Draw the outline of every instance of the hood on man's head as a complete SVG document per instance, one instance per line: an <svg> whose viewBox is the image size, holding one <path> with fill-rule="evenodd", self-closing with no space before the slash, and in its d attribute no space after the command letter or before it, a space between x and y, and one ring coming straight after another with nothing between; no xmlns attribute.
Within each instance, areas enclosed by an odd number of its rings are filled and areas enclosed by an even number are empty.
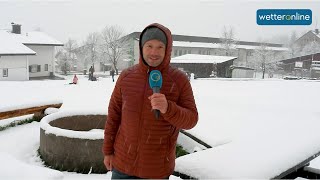
<svg viewBox="0 0 320 180"><path fill-rule="evenodd" d="M146 29L142 36L141 41L141 46L142 48L144 44L148 41L154 39L158 40L162 42L167 46L167 38L165 34L162 30L157 27L151 27L147 29Z"/></svg>

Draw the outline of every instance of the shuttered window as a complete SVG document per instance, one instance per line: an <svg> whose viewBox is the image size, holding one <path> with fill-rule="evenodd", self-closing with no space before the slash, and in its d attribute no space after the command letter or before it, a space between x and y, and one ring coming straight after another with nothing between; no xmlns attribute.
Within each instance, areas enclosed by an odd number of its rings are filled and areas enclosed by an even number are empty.
<svg viewBox="0 0 320 180"><path fill-rule="evenodd" d="M41 65L33 64L34 65L30 65L29 68L29 72L32 73L41 72Z"/></svg>

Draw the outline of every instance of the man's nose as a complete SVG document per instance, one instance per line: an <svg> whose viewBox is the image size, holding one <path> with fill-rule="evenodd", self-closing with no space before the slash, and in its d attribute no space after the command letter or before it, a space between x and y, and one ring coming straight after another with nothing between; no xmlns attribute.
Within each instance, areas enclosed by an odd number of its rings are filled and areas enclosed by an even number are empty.
<svg viewBox="0 0 320 180"><path fill-rule="evenodd" d="M156 55L160 52L155 48L152 48L150 52L152 55Z"/></svg>

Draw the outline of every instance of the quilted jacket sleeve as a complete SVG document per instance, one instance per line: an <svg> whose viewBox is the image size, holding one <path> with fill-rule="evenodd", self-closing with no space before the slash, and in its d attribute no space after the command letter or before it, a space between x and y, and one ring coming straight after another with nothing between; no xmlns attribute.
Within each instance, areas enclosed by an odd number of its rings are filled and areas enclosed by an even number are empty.
<svg viewBox="0 0 320 180"><path fill-rule="evenodd" d="M108 109L108 113L107 120L105 124L104 136L103 151L104 154L107 155L113 154L114 150L114 143L118 130L121 118L122 98L121 92L121 88L120 84L123 77L125 73L123 72L122 72L117 81L110 99Z"/></svg>
<svg viewBox="0 0 320 180"><path fill-rule="evenodd" d="M198 119L198 114L193 94L192 88L189 81L188 80L180 81L185 83L181 86L180 92L180 96L178 102L168 101L168 109L166 113L161 115L165 118L164 119L171 123L172 125L180 129L190 129L194 127L197 123Z"/></svg>

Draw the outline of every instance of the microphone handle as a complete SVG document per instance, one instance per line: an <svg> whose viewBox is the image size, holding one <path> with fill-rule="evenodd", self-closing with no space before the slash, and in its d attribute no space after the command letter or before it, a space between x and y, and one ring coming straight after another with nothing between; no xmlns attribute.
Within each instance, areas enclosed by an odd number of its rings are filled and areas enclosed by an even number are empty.
<svg viewBox="0 0 320 180"><path fill-rule="evenodd" d="M158 120L160 115L160 112L157 108L156 110L155 108L154 113L156 120Z"/></svg>
<svg viewBox="0 0 320 180"><path fill-rule="evenodd" d="M160 111L157 109L155 109L153 110L156 120L158 120L160 116ZM153 87L152 90L153 88L153 93L159 93L160 91L160 87Z"/></svg>

